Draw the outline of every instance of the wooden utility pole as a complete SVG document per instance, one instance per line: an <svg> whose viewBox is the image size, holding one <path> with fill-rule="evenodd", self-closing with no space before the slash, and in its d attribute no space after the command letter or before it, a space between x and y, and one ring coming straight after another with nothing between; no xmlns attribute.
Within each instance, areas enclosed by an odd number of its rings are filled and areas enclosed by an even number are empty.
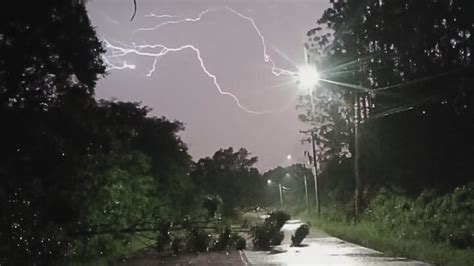
<svg viewBox="0 0 474 266"><path fill-rule="evenodd" d="M307 183L307 177L305 173L303 177L304 178L305 192L305 196L307 211L308 215L310 213L309 200L308 192Z"/></svg>
<svg viewBox="0 0 474 266"><path fill-rule="evenodd" d="M355 89L354 94L354 164L355 186L355 193L354 197L355 213L356 217L358 217L361 211L362 195L362 184L360 176L359 161L359 136L358 138L359 133L359 129L358 125L359 123L359 100L357 91Z"/></svg>
<svg viewBox="0 0 474 266"><path fill-rule="evenodd" d="M280 182L279 184L279 191L280 201L281 209L283 209L283 199L282 186Z"/></svg>
<svg viewBox="0 0 474 266"><path fill-rule="evenodd" d="M308 157L310 161L313 165L313 173L315 188L315 197L317 213L319 216L321 212L320 203L320 201L318 175L318 164L316 146L317 143L315 131L313 130L304 131L300 130L300 133L311 134L311 137L308 139L303 141L310 141L312 145L312 157L308 152Z"/></svg>
<svg viewBox="0 0 474 266"><path fill-rule="evenodd" d="M306 165L304 164L302 164L303 170L303 174L305 190L305 198L307 210L307 213L310 214L311 210L310 212L309 198L307 182L306 167Z"/></svg>
<svg viewBox="0 0 474 266"><path fill-rule="evenodd" d="M318 216L319 216L321 211L320 204L320 198L318 176L318 171L316 147L316 136L313 130L311 133L311 138L313 154L314 175L315 190L316 200L316 204Z"/></svg>

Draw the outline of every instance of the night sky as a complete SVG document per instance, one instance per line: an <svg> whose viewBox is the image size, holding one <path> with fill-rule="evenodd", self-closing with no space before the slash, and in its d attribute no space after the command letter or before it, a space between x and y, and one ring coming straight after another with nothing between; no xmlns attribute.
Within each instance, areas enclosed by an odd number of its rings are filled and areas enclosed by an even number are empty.
<svg viewBox="0 0 474 266"><path fill-rule="evenodd" d="M190 50L168 54L158 60L154 74L149 77L145 76L151 69L154 58L130 55L125 58L126 63L136 65L135 69L109 71L109 75L99 82L96 92L97 98L139 101L153 109L152 114L182 121L187 129L181 135L194 159L212 155L217 149L231 146L235 148L243 147L259 158L258 168L264 171L279 165L304 161L303 151L306 147L301 145L299 130L305 126L298 121L296 108L298 92L296 83L289 77L275 77L271 71L271 64L265 62L260 38L249 22L223 9L206 14L200 21L166 25L157 30L134 33L137 28L152 27L163 22L187 17L194 18L206 9L229 7L253 19L265 37L268 53L278 67L294 71L304 63L303 45L307 31L316 26L316 21L330 4L328 0L296 1L152 1L137 0L138 8L135 19L130 22L133 11L133 0L95 0L88 3L89 15L100 37L116 45L127 46L133 44L163 44L170 47L191 44L200 50L205 66L217 79L223 90L233 93L246 108L256 111L278 110L268 114L250 114L239 108L231 97L219 94L211 79L202 70L194 52ZM160 18L145 16L151 14L180 16L180 18ZM293 155L291 161L286 160L288 154Z"/></svg>

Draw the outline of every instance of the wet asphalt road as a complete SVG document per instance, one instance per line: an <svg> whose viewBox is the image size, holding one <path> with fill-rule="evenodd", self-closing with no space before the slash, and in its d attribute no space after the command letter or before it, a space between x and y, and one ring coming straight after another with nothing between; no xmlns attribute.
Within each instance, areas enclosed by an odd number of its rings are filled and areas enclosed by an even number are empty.
<svg viewBox="0 0 474 266"><path fill-rule="evenodd" d="M347 242L337 238L328 235L318 230L314 227L310 228L310 234L304 239L301 247L290 247L291 234L303 223L299 220L291 220L286 223L282 229L285 235L282 245L274 247L271 251L256 251L252 250L250 238L248 241L248 250L244 251L193 253L180 255L175 257L164 257L156 251L150 250L127 261L118 264L125 266L164 265L272 265L362 265L390 265L388 266L401 265L405 266L430 265L418 261L414 261L403 258L386 257L380 252Z"/></svg>
<svg viewBox="0 0 474 266"><path fill-rule="evenodd" d="M328 235L314 228L310 228L310 234L304 239L302 247L290 247L291 234L303 223L299 220L291 220L286 223L282 229L286 235L282 245L276 247L270 251L255 251L249 250L244 252L248 263L254 265L392 265L430 265L418 261L414 261L401 258L386 257L380 252L347 242L337 238Z"/></svg>

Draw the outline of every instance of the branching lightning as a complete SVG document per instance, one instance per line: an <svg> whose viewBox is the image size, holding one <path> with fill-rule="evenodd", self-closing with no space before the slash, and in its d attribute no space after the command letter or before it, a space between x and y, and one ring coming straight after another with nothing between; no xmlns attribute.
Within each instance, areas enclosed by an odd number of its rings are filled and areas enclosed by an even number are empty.
<svg viewBox="0 0 474 266"><path fill-rule="evenodd" d="M107 65L107 70L115 70L134 69L136 66L126 62L123 58L131 54L153 58L153 62L151 68L146 76L150 76L155 72L157 63L160 58L170 53L180 52L184 50L192 50L200 64L202 71L210 78L220 94L231 97L240 109L252 114L260 114L280 112L289 108L286 105L284 109L276 110L258 111L252 110L242 105L238 97L230 92L223 90L216 76L208 70L204 61L198 48L190 44L185 44L178 47L168 47L162 44L150 44L138 45L134 43L128 46L122 44L121 46L115 45L105 39L104 42L109 53L108 55L104 56L104 61ZM181 18L177 16L165 14L160 15L154 14L147 15L147 17L171 19L176 18L175 20L167 20L149 28L140 28L134 31L134 33L149 31L154 31L165 26L173 24L192 23L200 21L206 14L223 10L239 17L244 20L248 21L252 26L253 30L259 35L263 49L263 56L264 62L271 64L271 73L275 76L288 75L293 77L297 75L297 72L292 71L276 67L275 63L268 53L265 38L253 19L240 13L229 7L224 7L217 9L209 9L202 11L196 18Z"/></svg>
<svg viewBox="0 0 474 266"><path fill-rule="evenodd" d="M163 18L181 18L178 16L171 15L165 14L163 15L151 13L152 14L145 15L145 17Z"/></svg>
<svg viewBox="0 0 474 266"><path fill-rule="evenodd" d="M134 55L148 57L153 59L152 65L146 76L151 76L155 72L157 64L160 58L170 53L177 53L187 50L192 50L203 72L210 78L220 94L231 97L238 107L247 113L258 114L281 112L289 108L291 103L287 104L284 108L276 110L256 111L242 105L238 97L230 92L224 90L215 74L211 73L206 66L205 62L202 57L199 48L189 43L176 47L168 47L162 44L144 44L138 45L134 43L130 45L117 42L112 43L106 40L103 40L109 53L103 57L107 66L107 70L119 70L136 69L135 65L127 63L125 57L129 55ZM271 72L275 77L286 75L297 79L282 84L285 85L289 82L300 81L302 73L276 67L274 60L269 55L265 38L253 19L229 7L207 9L203 11L197 17L185 18L179 16L167 14L151 14L144 16L158 19L162 21L153 27L145 28L140 28L134 31L133 35L141 32L156 31L163 27L174 24L195 23L201 21L207 14L215 12L226 12L239 18L249 23L254 32L258 35L263 51L263 61L271 66ZM318 80L325 83L337 85L355 90L368 91L369 89L358 85L327 79L328 77L342 75L356 71L360 62L371 59L374 55L369 56L347 62L340 63L335 66L319 71L320 74L324 74L325 78L319 77ZM436 78L439 76L433 76L421 79L369 90L374 93L382 93L387 90L405 86L411 83L415 83ZM385 116L394 112L400 112L406 110L411 110L413 107L409 104L408 107L404 106L378 114L380 116ZM282 53L277 50L278 53L290 62L294 63ZM449 73L443 73L439 75L440 77Z"/></svg>

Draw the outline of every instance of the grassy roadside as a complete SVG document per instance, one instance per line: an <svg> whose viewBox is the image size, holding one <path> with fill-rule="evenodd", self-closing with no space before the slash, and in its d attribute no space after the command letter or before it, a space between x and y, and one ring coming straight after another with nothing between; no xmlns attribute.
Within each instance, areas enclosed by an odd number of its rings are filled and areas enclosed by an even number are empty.
<svg viewBox="0 0 474 266"><path fill-rule="evenodd" d="M354 243L380 251L389 256L400 256L431 263L438 265L474 265L474 249L455 249L446 244L433 243L425 240L407 239L401 239L392 237L390 233L378 230L374 223L363 221L355 224L315 217L316 216L307 216L306 219L313 225L331 235L345 240Z"/></svg>

